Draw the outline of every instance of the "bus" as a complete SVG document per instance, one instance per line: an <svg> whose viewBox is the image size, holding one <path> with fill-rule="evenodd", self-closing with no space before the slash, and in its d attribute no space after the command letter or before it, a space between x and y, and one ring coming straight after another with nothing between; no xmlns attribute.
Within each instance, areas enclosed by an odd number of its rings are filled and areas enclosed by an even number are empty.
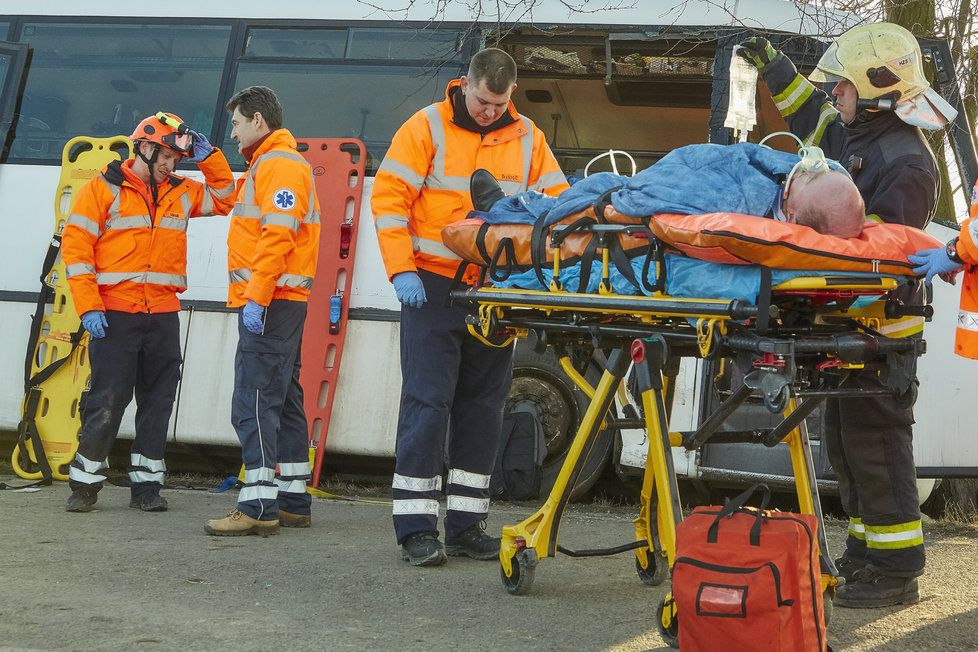
<svg viewBox="0 0 978 652"><path fill-rule="evenodd" d="M472 14L479 3L322 2L240 0L234 3L198 3L191 15L170 15L171 5L50 0L32 5L0 0L0 144L0 257L4 262L0 285L0 430L15 430L21 415L23 361L39 286L38 275L54 224L53 202L64 144L73 137L127 135L142 117L163 110L177 114L223 149L237 174L244 169L223 107L233 92L256 83L273 87L285 108L285 125L299 137L354 137L366 143L366 175L345 347L329 433L315 433L340 471L345 460L388 462L393 456L399 392L398 304L384 270L368 206L373 177L397 128L416 110L443 97L447 82L461 74L470 56L486 44L504 48L518 62L519 84L513 98L518 110L540 126L566 174L581 174L590 160L609 149L627 149L643 168L675 148L692 143L731 141L722 119L726 104L726 76L732 46L749 35L766 34L804 70L810 69L831 37L857 22L853 15L776 0L634 2L621 9L601 2L569 3L551 0L502 5L501 15ZM237 446L229 414L236 335L235 316L225 308L227 218L194 219L189 226L189 289L182 296L183 375L169 435L172 441L194 445ZM957 290L938 283L934 299L937 316L926 332L931 348L921 362L916 451L923 475L974 474L978 469L978 442L968 436L965 404L967 364L950 353ZM546 473L555 476L587 402L549 354L517 349L511 401L533 400L540 406L547 443ZM640 456L642 433L602 432L578 484L577 494L589 488L610 462L625 474ZM688 365L679 384L673 418L679 428L692 428L701 416L706 375L701 365ZM680 470L692 477L725 464L707 450L693 454L676 452ZM759 91L757 137L785 128L768 93ZM957 98L950 53L939 43L925 50L952 72L945 96ZM930 229L943 242L954 232L953 216ZM973 145L958 176L969 182L975 178ZM120 433L123 438L134 435L134 406L130 406ZM969 146L952 131L948 145L961 153ZM577 362L590 375L592 362ZM182 173L200 178L191 165Z"/></svg>

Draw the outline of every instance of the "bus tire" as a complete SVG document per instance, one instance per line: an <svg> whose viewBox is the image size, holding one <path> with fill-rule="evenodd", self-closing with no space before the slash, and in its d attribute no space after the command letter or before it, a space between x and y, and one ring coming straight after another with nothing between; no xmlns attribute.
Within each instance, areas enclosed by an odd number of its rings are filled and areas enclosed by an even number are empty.
<svg viewBox="0 0 978 652"><path fill-rule="evenodd" d="M543 463L540 497L545 497L550 491L560 470L577 429L590 400L564 373L555 354L549 349L543 354L537 353L522 341L517 344L513 362L513 383L505 405L507 410L518 401L531 400L536 403L542 416L547 453ZM610 457L614 439L614 430L606 429L598 433L590 454L584 463L570 496L572 500L581 498L597 481ZM584 376L593 387L597 384L601 370L592 362Z"/></svg>

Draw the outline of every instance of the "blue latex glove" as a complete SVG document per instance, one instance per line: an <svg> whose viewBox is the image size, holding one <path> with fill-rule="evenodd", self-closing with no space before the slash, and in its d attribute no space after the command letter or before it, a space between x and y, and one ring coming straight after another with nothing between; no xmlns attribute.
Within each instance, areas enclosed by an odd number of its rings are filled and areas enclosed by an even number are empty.
<svg viewBox="0 0 978 652"><path fill-rule="evenodd" d="M193 138L193 155L187 159L193 163L200 163L212 153L214 148L203 134L195 131L189 131Z"/></svg>
<svg viewBox="0 0 978 652"><path fill-rule="evenodd" d="M104 338L105 334L105 330L108 326L106 317L103 311L92 310L85 313L81 316L81 322L86 331L90 333L93 338Z"/></svg>
<svg viewBox="0 0 978 652"><path fill-rule="evenodd" d="M926 275L925 283L931 284L934 275L955 274L962 270L964 266L953 261L949 258L945 247L934 248L921 250L912 255L908 256L908 261L915 265L913 272L918 275Z"/></svg>
<svg viewBox="0 0 978 652"><path fill-rule="evenodd" d="M264 329L263 316L265 308L250 299L243 308L241 313L243 323L247 330L257 335L262 334Z"/></svg>
<svg viewBox="0 0 978 652"><path fill-rule="evenodd" d="M395 275L392 280L397 298L404 305L420 309L426 300L425 290L419 275L415 272L402 272Z"/></svg>

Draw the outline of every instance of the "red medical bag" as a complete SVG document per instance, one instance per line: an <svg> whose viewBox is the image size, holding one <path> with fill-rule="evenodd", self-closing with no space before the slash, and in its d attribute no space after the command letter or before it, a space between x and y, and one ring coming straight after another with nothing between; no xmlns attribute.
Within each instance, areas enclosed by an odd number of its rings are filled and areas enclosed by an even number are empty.
<svg viewBox="0 0 978 652"><path fill-rule="evenodd" d="M676 558L672 572L672 591L678 615L680 649L686 652L723 650L723 652L812 651L824 652L827 648L817 533L818 522L815 516L765 510L771 494L765 485L755 485L724 506L697 507L677 528ZM744 507L757 487L764 489L760 509Z"/></svg>

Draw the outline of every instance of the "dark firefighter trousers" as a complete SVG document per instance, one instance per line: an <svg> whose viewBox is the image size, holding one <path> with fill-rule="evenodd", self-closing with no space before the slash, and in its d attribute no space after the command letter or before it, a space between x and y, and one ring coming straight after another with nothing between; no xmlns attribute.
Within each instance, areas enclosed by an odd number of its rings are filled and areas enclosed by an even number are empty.
<svg viewBox="0 0 978 652"><path fill-rule="evenodd" d="M107 458L118 433L124 412L134 396L136 401L135 438L130 449L129 477L132 496L158 494L163 485L165 472L164 453L168 426L180 376L181 358L178 312L152 314L107 311L105 337L90 339L89 358L91 369L90 387L82 405L78 451L69 468L69 486L74 490L87 486L100 490L106 478L101 471L108 467Z"/></svg>
<svg viewBox="0 0 978 652"><path fill-rule="evenodd" d="M299 381L302 333L307 310L306 302L273 300L263 313L264 332L256 335L245 328L239 310L238 321L239 340L235 358L235 372L231 411L232 423L241 444L244 467L244 485L239 494L237 508L246 515L259 520L277 520L279 508L293 514L310 515L311 498L306 491L306 481L310 476L308 457L308 427L303 405L303 393Z"/></svg>
<svg viewBox="0 0 978 652"><path fill-rule="evenodd" d="M925 557L920 517L912 439L913 408L901 407L893 397L886 396L842 399L827 402L824 439L829 459L837 475L842 503L850 519L846 548L846 556L867 559L871 567L887 575L900 576L918 576L923 572ZM846 388L878 389L883 386L876 375L861 374L851 377L845 384Z"/></svg>
<svg viewBox="0 0 978 652"><path fill-rule="evenodd" d="M487 517L489 502L489 480L500 439L503 406L511 383L513 347L497 348L487 346L468 333L465 322L467 311L464 307L446 305L452 280L420 269L427 300L420 309L402 305L400 320L402 389L396 440L396 464L392 488L394 524L398 545L414 532L436 531L445 460L447 433L447 511L444 524L446 537L454 537Z"/></svg>

